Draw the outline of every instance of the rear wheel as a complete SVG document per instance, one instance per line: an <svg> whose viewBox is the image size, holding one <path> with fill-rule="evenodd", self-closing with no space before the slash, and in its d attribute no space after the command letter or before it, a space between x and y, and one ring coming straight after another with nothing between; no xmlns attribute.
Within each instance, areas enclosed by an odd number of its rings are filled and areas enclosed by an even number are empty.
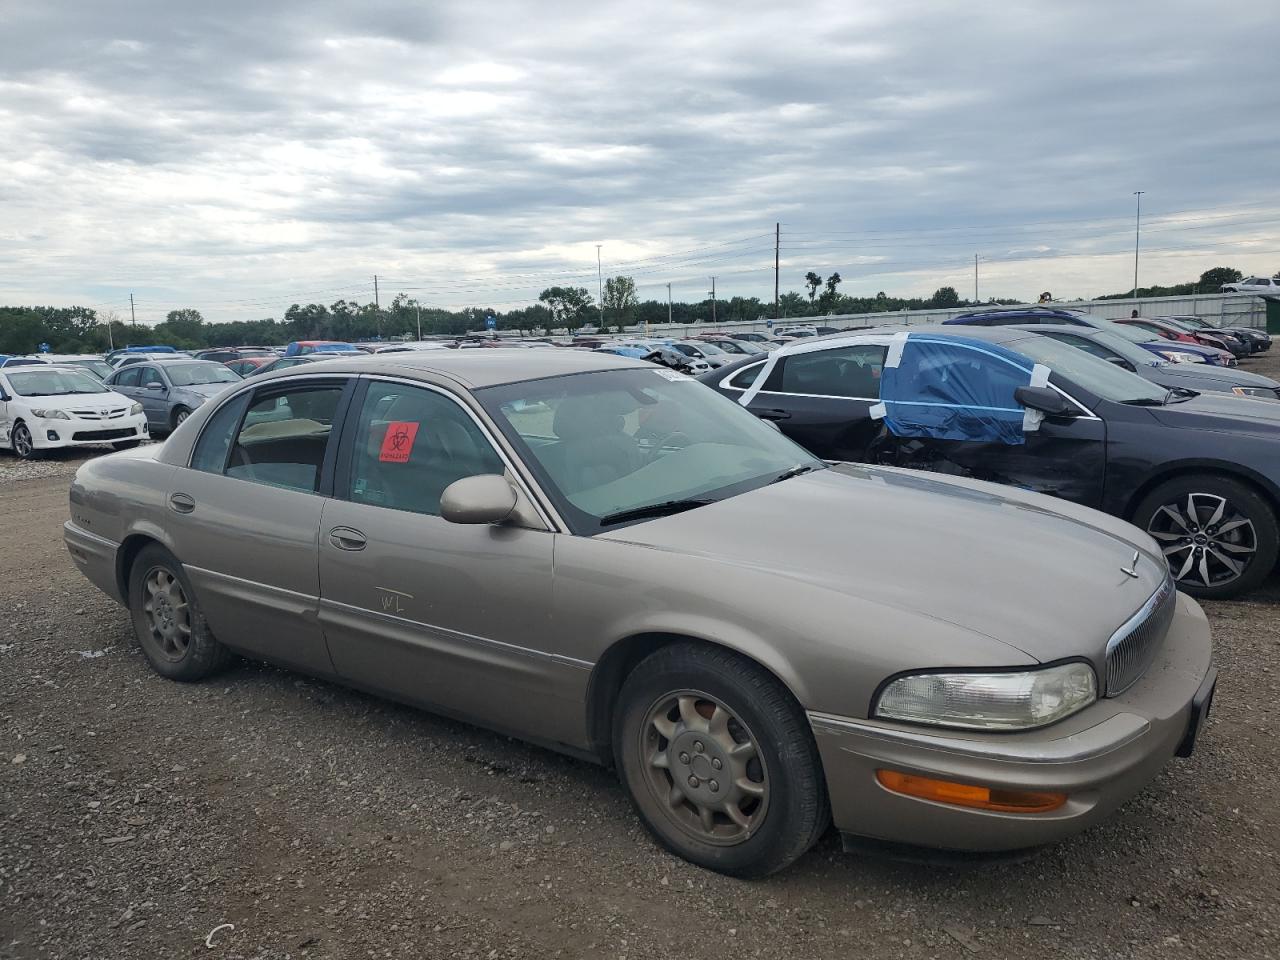
<svg viewBox="0 0 1280 960"><path fill-rule="evenodd" d="M136 636L152 668L165 677L180 681L193 681L203 679L223 669L232 660L232 654L214 638L205 620L193 590L179 561L161 546L154 544L140 550L131 569L129 587L129 604Z"/></svg>
<svg viewBox="0 0 1280 960"><path fill-rule="evenodd" d="M1259 493L1241 482L1226 477L1204 474L1177 478L1158 486L1138 505L1133 522L1146 530L1160 544L1179 589L1204 599L1227 599L1257 588L1275 566L1280 540L1280 531L1273 508Z"/></svg>
<svg viewBox="0 0 1280 960"><path fill-rule="evenodd" d="M34 459L36 455L36 449L29 429L23 422L19 422L14 426L11 436L12 447L16 456L24 460Z"/></svg>
<svg viewBox="0 0 1280 960"><path fill-rule="evenodd" d="M614 752L620 776L642 820L663 846L693 863L736 877L763 877L787 866L809 849L829 823L828 802L817 751L803 712L775 677L751 661L727 651L691 644L665 646L640 663L622 685L614 734Z"/></svg>

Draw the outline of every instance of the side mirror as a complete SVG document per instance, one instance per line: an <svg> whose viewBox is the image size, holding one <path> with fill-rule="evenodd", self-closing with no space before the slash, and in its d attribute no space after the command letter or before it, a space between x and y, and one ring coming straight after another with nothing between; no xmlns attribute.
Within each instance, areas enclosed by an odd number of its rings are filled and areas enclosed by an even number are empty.
<svg viewBox="0 0 1280 960"><path fill-rule="evenodd" d="M503 522L512 514L517 502L516 492L504 476L493 474L487 474L462 478L449 485L440 496L440 515L447 521L460 524L494 524Z"/></svg>
<svg viewBox="0 0 1280 960"><path fill-rule="evenodd" d="M1025 407L1042 412L1047 416L1068 416L1071 412L1071 407L1065 398L1056 391L1049 387L1039 387L1021 386L1015 389L1014 397L1019 404Z"/></svg>
<svg viewBox="0 0 1280 960"><path fill-rule="evenodd" d="M151 390L164 390L165 388L163 383L155 381L151 381L145 385L145 388Z"/></svg>
<svg viewBox="0 0 1280 960"><path fill-rule="evenodd" d="M1107 362L1132 372L1136 372L1135 366L1125 358L1116 356L1110 356L1105 358Z"/></svg>

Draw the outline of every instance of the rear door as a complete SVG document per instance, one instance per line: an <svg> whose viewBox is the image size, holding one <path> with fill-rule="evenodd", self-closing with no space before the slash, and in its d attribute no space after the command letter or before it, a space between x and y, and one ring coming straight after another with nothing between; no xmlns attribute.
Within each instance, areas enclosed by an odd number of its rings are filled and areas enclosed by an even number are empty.
<svg viewBox="0 0 1280 960"><path fill-rule="evenodd" d="M249 654L316 674L333 673L318 616L317 538L336 451L334 428L349 397L351 378L301 376L239 393L219 406L204 425L188 466L175 471L167 502L175 550L191 578L213 632L222 641Z"/></svg>
<svg viewBox="0 0 1280 960"><path fill-rule="evenodd" d="M869 417L870 408L879 401L879 380L887 348L882 342L864 341L778 357L763 388L753 397L746 409L764 419L775 422L782 432L822 459L843 461L868 461L882 425ZM736 399L759 378L765 367L764 359L760 364L743 368L722 384L720 388Z"/></svg>

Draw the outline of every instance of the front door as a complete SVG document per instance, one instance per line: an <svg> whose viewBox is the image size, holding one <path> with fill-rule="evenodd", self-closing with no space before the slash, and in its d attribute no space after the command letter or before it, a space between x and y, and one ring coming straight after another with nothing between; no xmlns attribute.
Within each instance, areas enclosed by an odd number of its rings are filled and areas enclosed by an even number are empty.
<svg viewBox="0 0 1280 960"><path fill-rule="evenodd" d="M396 381L371 380L357 393L339 462L335 498L325 503L319 544L320 614L335 668L342 678L373 691L539 739L568 742L581 727L583 707L565 691L581 684L582 669L553 654L549 647L554 533L508 525L460 525L439 517L440 496L453 481L476 474L503 474L507 468L483 429L461 404L441 390Z"/></svg>
<svg viewBox="0 0 1280 960"><path fill-rule="evenodd" d="M138 366L139 371L138 388L133 395L143 406L144 412L153 431L167 429L169 425L169 416L168 403L169 387L161 373L155 366L142 364Z"/></svg>
<svg viewBox="0 0 1280 960"><path fill-rule="evenodd" d="M316 545L332 458L333 428L345 400L348 381L340 378L307 378L264 385L256 391L242 393L216 410L201 431L189 465L175 471L167 502L175 552L186 568L214 634L223 642L248 654L320 675L333 673L317 614L319 590Z"/></svg>

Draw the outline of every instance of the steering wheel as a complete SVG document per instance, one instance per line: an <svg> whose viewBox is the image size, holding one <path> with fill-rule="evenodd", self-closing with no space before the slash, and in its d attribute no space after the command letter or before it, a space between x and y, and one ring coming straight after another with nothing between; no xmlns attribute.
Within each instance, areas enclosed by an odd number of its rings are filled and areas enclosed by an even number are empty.
<svg viewBox="0 0 1280 960"><path fill-rule="evenodd" d="M652 447L649 453L649 460L653 460L660 456L663 449L669 444L673 444L681 448L688 447L692 442L685 432L677 430L668 433L660 438ZM677 443L673 442L678 440L682 442Z"/></svg>

